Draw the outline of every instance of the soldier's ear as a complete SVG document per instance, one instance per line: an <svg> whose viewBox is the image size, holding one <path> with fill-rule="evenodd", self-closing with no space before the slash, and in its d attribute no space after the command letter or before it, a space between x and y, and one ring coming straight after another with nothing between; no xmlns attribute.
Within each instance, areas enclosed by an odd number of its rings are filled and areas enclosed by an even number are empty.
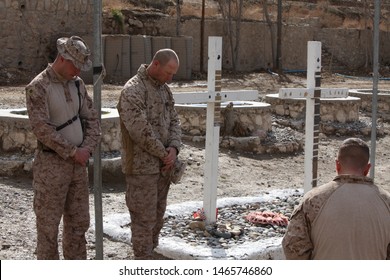
<svg viewBox="0 0 390 280"><path fill-rule="evenodd" d="M341 165L339 161L339 160L336 159L335 164L336 162L336 170L338 174L340 173L341 169Z"/></svg>
<svg viewBox="0 0 390 280"><path fill-rule="evenodd" d="M371 165L372 164L368 163L364 170L364 176L368 176L367 175L371 167Z"/></svg>

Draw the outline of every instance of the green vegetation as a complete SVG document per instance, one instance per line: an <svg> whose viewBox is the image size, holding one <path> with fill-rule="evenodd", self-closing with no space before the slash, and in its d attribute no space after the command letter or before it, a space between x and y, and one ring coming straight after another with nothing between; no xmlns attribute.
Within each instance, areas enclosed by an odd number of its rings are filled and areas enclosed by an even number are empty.
<svg viewBox="0 0 390 280"><path fill-rule="evenodd" d="M112 16L116 25L119 30L117 31L123 32L124 28L124 17L123 13L120 10L114 9L111 10Z"/></svg>

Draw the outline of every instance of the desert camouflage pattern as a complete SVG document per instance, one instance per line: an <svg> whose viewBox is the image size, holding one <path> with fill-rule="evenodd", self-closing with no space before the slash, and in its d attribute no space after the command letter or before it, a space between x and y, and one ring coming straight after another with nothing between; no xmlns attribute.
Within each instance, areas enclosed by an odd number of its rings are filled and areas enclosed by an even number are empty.
<svg viewBox="0 0 390 280"><path fill-rule="evenodd" d="M181 131L179 118L174 108L174 101L172 93L166 84L162 85L148 76L146 71L147 65L141 65L137 74L127 82L122 91L117 108L120 115L122 142L122 168L126 176L127 187L126 196L126 201L131 217L131 237L134 254L136 259L152 259L153 249L158 246L159 234L163 224L163 217L165 212L170 182L170 176L161 173L160 170L163 164L161 159L167 155L166 147L175 147L179 152L181 141Z"/></svg>
<svg viewBox="0 0 390 280"><path fill-rule="evenodd" d="M37 237L37 259L59 259L58 245L57 241L60 221L63 214L63 233L62 237L63 253L65 259L86 259L86 245L85 232L88 231L90 218L89 213L89 194L87 170L74 162L72 159L63 160L58 154L50 152L38 151L35 158L33 166L34 182L34 210L36 215Z"/></svg>
<svg viewBox="0 0 390 280"><path fill-rule="evenodd" d="M158 245L160 232L163 226L165 212L167 204L167 197L170 183L168 177L164 177L158 173L154 175L127 175L126 178L127 185L126 198L126 203L130 213L131 221L131 240L135 258L143 260L152 259L153 251Z"/></svg>
<svg viewBox="0 0 390 280"><path fill-rule="evenodd" d="M34 210L36 215L37 235L37 259L59 259L58 246L57 241L60 221L63 215L63 253L65 259L86 259L86 246L85 233L89 226L89 194L87 169L74 161L71 156L77 147L85 147L92 153L100 141L101 130L97 112L93 107L92 101L86 91L84 83L80 79L81 102L80 117L85 120L85 130L83 134L80 118L60 131L56 131L56 128L79 113L79 98L74 80L68 81L61 81L49 65L45 70L36 77L26 88L26 105L32 129L37 139L43 145L38 145L33 164Z"/></svg>
<svg viewBox="0 0 390 280"><path fill-rule="evenodd" d="M79 108L79 99L76 86L74 80L66 81L61 81L53 70L50 65L46 69L37 76L33 80L30 84L26 86L26 104L29 117L33 132L39 141L47 147L53 150L64 159L68 158L75 147L83 147L88 148L92 153L100 140L101 130L97 112L93 107L92 100L88 95L83 81L79 79L80 83L81 101L80 117L77 120L60 131L56 131L56 127L71 119L78 114ZM84 135L82 131L80 118L85 122L86 129Z"/></svg>
<svg viewBox="0 0 390 280"><path fill-rule="evenodd" d="M120 99L117 108L120 116L122 140L122 169L125 174L155 174L159 173L163 163L160 159L167 156L166 147L175 147L178 151L180 150L181 134L180 122L176 111L174 107L174 99L171 91L166 84L160 85L149 77L146 72L147 65L141 65L136 76L130 79L125 85L121 93Z"/></svg>
<svg viewBox="0 0 390 280"><path fill-rule="evenodd" d="M349 175L340 175L327 184L315 188L305 194L300 204L295 208L282 243L286 259L390 259L390 194L383 189L376 186L371 178ZM365 204L358 213L355 209L359 203ZM364 231L362 235L356 234L355 230ZM349 236L348 241L343 240L345 236ZM351 208L353 213L348 214ZM344 206L340 201L345 201ZM352 199L344 199L348 196ZM335 238L343 235L343 238Z"/></svg>

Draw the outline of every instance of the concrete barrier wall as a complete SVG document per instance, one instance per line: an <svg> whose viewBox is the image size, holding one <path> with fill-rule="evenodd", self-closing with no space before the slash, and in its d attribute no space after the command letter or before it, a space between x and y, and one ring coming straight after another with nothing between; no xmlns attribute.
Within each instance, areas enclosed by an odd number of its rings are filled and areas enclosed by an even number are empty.
<svg viewBox="0 0 390 280"><path fill-rule="evenodd" d="M186 36L182 36L180 37L172 37L171 40L171 47L177 54L180 60L180 66L175 76L175 79L183 80L187 80L191 79L192 73L193 51L193 45L192 47L193 38L191 37Z"/></svg>
<svg viewBox="0 0 390 280"><path fill-rule="evenodd" d="M141 64L148 64L152 59L156 51L162 48L171 48L177 52L180 60L180 67L178 72L175 76L175 80L186 80L191 79L192 71L192 37L155 37L143 35L104 35L103 40L105 48L103 59L106 70L106 77L105 82L124 83L131 77L136 74Z"/></svg>
<svg viewBox="0 0 390 280"><path fill-rule="evenodd" d="M152 51L151 38L150 36L138 35L133 35L135 36L130 36L131 54L131 75L135 75L136 74L138 69L141 64L149 63L151 61L152 57Z"/></svg>
<svg viewBox="0 0 390 280"><path fill-rule="evenodd" d="M332 55L334 60L339 62L351 70L359 70L366 62L371 63L372 59L372 50L373 46L372 37L372 30L347 29L329 28L322 28L317 25L310 26L296 25L284 25L282 28L282 66L286 69L306 69L307 61L307 41L322 41L322 49ZM272 52L271 35L269 27L264 22L241 22L241 37L239 49L239 58L237 70L246 72L269 68L272 67ZM222 21L205 21L205 38L203 47L204 65L204 70L207 70L207 49L208 45L207 36L223 36L223 62L222 66L224 70L232 69L231 54L228 38ZM185 21L182 26L182 33L192 37L194 42L193 47L194 52L193 71L200 71L200 21L196 19ZM380 61L381 65L390 65L390 32L380 31ZM174 19L161 19L160 22L162 22L160 31L170 35L173 31L168 28L174 25ZM272 25L272 29L275 35L273 40L276 40L276 25ZM272 45L276 48L276 42Z"/></svg>
<svg viewBox="0 0 390 280"><path fill-rule="evenodd" d="M181 65L178 72L175 76L175 80L186 80L191 79L192 73L193 51L192 38L187 36L175 37L152 36L140 35L102 35L102 58L106 72L105 82L112 83L125 83L131 77L136 74L140 65L150 63L155 52L160 49L165 48L171 48L175 50L179 57ZM93 83L93 74L92 69L86 72L82 72L80 76L88 84ZM93 37L89 35L84 38L93 51Z"/></svg>
<svg viewBox="0 0 390 280"><path fill-rule="evenodd" d="M104 37L104 44L105 48L103 59L106 70L107 75L107 79L112 82L116 82L125 80L126 78L130 77L131 73L131 58L130 39L130 35L109 35Z"/></svg>
<svg viewBox="0 0 390 280"><path fill-rule="evenodd" d="M7 67L24 69L39 73L50 62L55 58L56 52L55 42L57 38L62 36L79 35L86 38L91 48L93 47L93 0L21 0L17 1L5 0L0 0L0 67ZM205 37L202 54L200 54L200 19L182 19L180 29L184 36L176 38L176 17L156 17L138 23L135 33L144 35L128 34L119 39L110 38L108 43L103 41L104 54L111 58L105 62L107 68L115 68L115 72L111 78L122 82L123 77L134 74L140 63L148 63L154 53L158 48L167 47L177 48L182 64L177 79L186 79L190 77L190 72L200 71L200 58L203 57L204 70L207 70L208 43L207 36L223 36L223 69L232 70L232 57L228 39L222 20L205 20ZM284 25L282 29L282 67L288 69L306 69L307 40L317 40L322 42L323 49L330 53L333 58L354 71L370 62L372 50L372 30L321 28L320 24L301 25ZM242 21L241 26L241 31L237 71L248 72L272 67L272 49L270 28L264 22L252 21ZM390 65L390 32L382 31L380 35L380 59L381 65ZM83 74L87 79L87 83L92 81L92 71ZM105 26L105 33L116 33L112 25L108 31ZM130 43L130 52L126 51L119 53L119 49L126 49ZM272 30L276 35L276 25L272 25ZM130 55L130 72L127 64ZM117 62L118 56L125 61ZM137 49L131 47L138 44ZM184 38L183 42L178 38ZM115 44L112 40L118 40Z"/></svg>

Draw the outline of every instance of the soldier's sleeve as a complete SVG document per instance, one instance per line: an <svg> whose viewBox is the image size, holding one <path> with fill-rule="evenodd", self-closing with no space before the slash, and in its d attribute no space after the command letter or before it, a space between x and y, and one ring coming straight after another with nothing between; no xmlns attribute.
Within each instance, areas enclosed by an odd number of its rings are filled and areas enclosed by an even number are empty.
<svg viewBox="0 0 390 280"><path fill-rule="evenodd" d="M308 221L305 214L303 210L303 202L294 210L286 232L283 238L282 243L283 250L286 257L286 259L296 260L303 259L310 259L313 248L313 245L311 241Z"/></svg>
<svg viewBox="0 0 390 280"><path fill-rule="evenodd" d="M383 188L379 186L375 185L377 188L379 195L384 202L390 210L390 193ZM387 249L387 255L386 259L389 260L390 260L390 244L389 242Z"/></svg>
<svg viewBox="0 0 390 280"><path fill-rule="evenodd" d="M93 152L99 143L101 138L101 127L99 119L97 110L94 108L93 103L91 98L88 94L83 82L80 82L81 92L84 92L82 106L80 112L80 118L83 120L85 129L83 142L81 146L82 147L88 148L91 153Z"/></svg>
<svg viewBox="0 0 390 280"><path fill-rule="evenodd" d="M64 159L66 159L71 156L74 152L76 147L64 138L61 134L56 131L56 127L50 123L49 118L49 112L47 104L46 94L46 90L39 82L35 82L37 83L26 85L26 105L29 118L33 133L40 142L49 148L53 150Z"/></svg>
<svg viewBox="0 0 390 280"><path fill-rule="evenodd" d="M161 159L167 155L167 153L163 144L155 135L151 125L150 124L147 119L146 110L146 106L145 102L141 99L142 94L138 94L133 90L123 89L121 95L120 100L118 104L118 110L120 117L128 132L132 140L143 149L149 153Z"/></svg>
<svg viewBox="0 0 390 280"><path fill-rule="evenodd" d="M170 112L169 113L171 120L169 130L169 146L171 147L175 147L179 153L180 150L181 140L181 134L182 134L179 117L174 107L175 103L172 92L169 89L169 95L171 98L171 100L169 108Z"/></svg>

